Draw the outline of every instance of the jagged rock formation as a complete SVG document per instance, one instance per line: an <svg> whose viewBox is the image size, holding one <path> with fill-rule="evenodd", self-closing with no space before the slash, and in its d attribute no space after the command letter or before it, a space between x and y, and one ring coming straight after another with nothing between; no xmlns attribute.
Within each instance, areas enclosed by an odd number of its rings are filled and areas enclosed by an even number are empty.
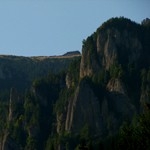
<svg viewBox="0 0 150 150"><path fill-rule="evenodd" d="M139 110L136 105L140 105L140 97L137 93L136 88L140 91L139 87L134 87L132 92L136 94L135 98L133 103L133 97L130 92L129 83L124 80L133 80L131 77L127 77L128 69L130 69L130 65L135 67L133 69L137 70L137 74L141 74L139 70L143 67L149 66L149 58L144 58L146 54L150 54L149 49L144 46L145 41L141 39L146 35L142 33L144 29L140 25L133 22L127 19L121 18L116 18L110 20L102 25L94 34L89 37L83 42L82 55L80 67L80 77L81 81L75 91L74 97L68 99L68 103L65 124L65 130L75 133L79 133L84 125L88 123L90 131L93 131L93 136L94 134L107 135L112 135L117 132L119 128L125 119L131 121L133 117ZM106 81L104 89L105 92L103 97L98 97L93 88L91 88L88 82L82 82L86 76L92 79L95 75L99 79L99 72L103 72L101 71L108 72L109 76L108 81ZM71 81L68 75L67 77L67 85L69 89L71 86ZM115 71L118 72L116 75L112 75ZM141 100L144 96L148 96L142 94ZM137 75L138 80L140 75ZM133 81L135 85L137 82Z"/></svg>
<svg viewBox="0 0 150 150"><path fill-rule="evenodd" d="M71 131L75 133L81 130L86 123L90 128L91 131L96 134L96 133L100 133L101 128L102 124L102 119L100 115L99 104L98 98L95 96L92 90L87 83L83 81L80 84L77 88L73 99L70 100L68 106L66 119L65 126L65 130L67 131Z"/></svg>
<svg viewBox="0 0 150 150"><path fill-rule="evenodd" d="M71 77L68 73L66 76L66 84L67 88L73 87L72 86L73 82Z"/></svg>
<svg viewBox="0 0 150 150"><path fill-rule="evenodd" d="M127 95L127 93L126 89L124 85L120 79L111 79L108 83L106 88L107 88L109 92L117 92L122 94Z"/></svg>
<svg viewBox="0 0 150 150"><path fill-rule="evenodd" d="M17 111L18 111L19 107L19 106L23 104L23 101L21 101L20 97L17 91L15 90L17 89L12 88L10 91L9 107L9 113L7 123L7 128L6 128L2 138L2 144L0 148L0 150L8 150L13 149L18 150L20 149L15 140L13 138L12 140L11 133L11 127L14 122L14 121L19 115Z"/></svg>
<svg viewBox="0 0 150 150"><path fill-rule="evenodd" d="M119 79L113 79L115 80L110 80L110 81L107 86L107 93L105 93L103 97L100 98L96 96L95 92L92 87L90 87L89 83L85 81L81 81L80 85L78 86L74 95L74 98L70 99L69 102L67 110L65 125L65 130L68 131L75 133L79 133L85 125L88 125L89 129L91 135L100 136L102 137L107 135L114 135L118 130L124 119L130 120L131 121L133 117L136 113L136 110L133 104L131 104L129 97L128 97L125 89L124 86ZM103 91L98 91L101 92L105 92Z"/></svg>
<svg viewBox="0 0 150 150"><path fill-rule="evenodd" d="M80 77L82 78L85 76L91 76L98 71L99 71L99 69L103 67L104 69L109 70L112 65L116 63L122 64L123 65L127 65L127 63L131 64L135 64L138 66L140 64L141 60L140 61L143 51L142 43L140 33L141 31L137 29L137 34L136 31L132 30L133 29L135 24L129 21L126 21L129 23L124 24L121 30L113 24L113 21L115 22L115 20L111 21L110 20L110 24L108 23L111 27L107 27L107 24L102 25L97 31L97 32L92 35L93 36L87 38L87 40L83 46L81 63L80 70ZM128 28L128 24L130 24L131 28L131 29ZM136 25L138 29L140 25Z"/></svg>

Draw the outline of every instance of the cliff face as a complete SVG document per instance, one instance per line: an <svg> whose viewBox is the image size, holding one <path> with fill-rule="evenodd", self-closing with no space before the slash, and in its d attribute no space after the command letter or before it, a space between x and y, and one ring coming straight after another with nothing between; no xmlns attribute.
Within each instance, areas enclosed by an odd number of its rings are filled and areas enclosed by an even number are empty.
<svg viewBox="0 0 150 150"><path fill-rule="evenodd" d="M102 128L103 124L102 119L100 115L99 103L98 99L95 95L93 91L90 87L86 82L87 81L82 81L75 91L74 98L70 100L68 105L67 112L66 120L65 125L65 130L67 131L71 131L75 133L76 133L81 130L84 126L84 125L88 125L90 129L94 134L101 133L100 131Z"/></svg>
<svg viewBox="0 0 150 150"><path fill-rule="evenodd" d="M114 135L118 130L123 122L126 121L123 119L129 120L131 121L133 117L136 113L136 109L134 105L131 102L126 92L126 90L122 82L118 79L111 79L107 85L107 91L103 91L102 89L99 89L99 93L102 93L103 96L99 97L98 96L90 85L88 81L85 80L80 83L76 90L73 98L69 100L66 116L65 123L65 130L74 133L79 133L85 125L87 125L90 133L92 135L103 137L110 135Z"/></svg>
<svg viewBox="0 0 150 150"><path fill-rule="evenodd" d="M16 89L12 88L10 91L9 105L9 109L7 121L7 127L4 132L3 134L2 141L2 145L0 146L0 150L7 150L14 149L18 150L20 149L16 142L12 137L11 128L15 122L15 119L20 115L18 111L21 105L22 107L23 103L23 102L20 97L19 94Z"/></svg>
<svg viewBox="0 0 150 150"><path fill-rule="evenodd" d="M88 125L89 130L91 133L91 135L102 136L107 135L105 134L110 135L116 133L121 124L125 117L127 119L132 119L132 117L136 112L135 106L131 104L129 99L126 94L126 92L122 83L117 79L112 80L108 83L107 88L108 89L107 93L104 93L103 92L105 91L99 91L103 93L103 97L99 98L96 93L95 95L94 89L90 86L89 82L85 79L86 80L81 81L80 85L77 88L75 92L74 98L70 99L67 110L67 114L65 124L65 129L66 131L70 131L74 133L78 133L85 125Z"/></svg>
<svg viewBox="0 0 150 150"><path fill-rule="evenodd" d="M124 65L131 64L135 64L138 66L141 61L141 57L143 49L142 44L141 37L138 37L137 34L133 33L135 31L129 30L128 31L128 26L125 26L121 31L116 27L107 28L102 30L103 29L100 29L90 37L89 37L83 46L81 63L80 70L80 77L82 78L85 76L91 76L95 73L99 71L100 68L105 68L103 69L109 70L112 65L116 63L118 63ZM87 46L87 42L92 46ZM93 42L89 43L89 39ZM92 51L91 53L91 49L92 47Z"/></svg>
<svg viewBox="0 0 150 150"><path fill-rule="evenodd" d="M81 81L76 90L73 98L68 99L67 112L65 115L65 130L75 133L79 133L85 124L89 125L89 130L93 132L90 134L108 135L112 135L116 133L124 121L127 120L131 121L133 117L140 109L136 106L140 104L140 99L144 103L148 100L146 92L140 96L141 90L140 86L141 82L140 75L140 69L147 66L149 61L144 55L148 53L148 49L144 46L145 41L142 38L146 35L141 33L144 32L143 27L127 19L119 18L110 20L102 25L96 32L83 41L82 56L80 66L80 79ZM95 86L91 87L89 83L83 79L89 77L94 84L93 80L95 76L99 80L101 71L105 72L104 73L102 78L107 78L103 84L103 90L99 89L99 93L103 93L103 96L101 98L95 91ZM108 78L106 75L107 72Z"/></svg>

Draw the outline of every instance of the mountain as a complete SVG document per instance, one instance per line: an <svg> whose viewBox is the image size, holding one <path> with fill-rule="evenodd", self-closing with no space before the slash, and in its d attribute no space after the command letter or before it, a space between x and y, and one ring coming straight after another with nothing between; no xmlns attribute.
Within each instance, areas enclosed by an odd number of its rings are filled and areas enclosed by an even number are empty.
<svg viewBox="0 0 150 150"><path fill-rule="evenodd" d="M80 55L80 52L78 51L70 51L72 52L68 52L63 55L64 56L76 56Z"/></svg>
<svg viewBox="0 0 150 150"><path fill-rule="evenodd" d="M80 57L80 54L77 55L79 56L74 55L66 57L62 56L43 56L29 57L2 55L0 57L0 93L4 93L4 89L6 91L13 87L16 88L21 92L23 91L31 85L32 81L36 78L44 77L45 76L49 73L54 73L54 74L62 72L67 70L68 67L71 62ZM2 96L1 99L3 99Z"/></svg>
<svg viewBox="0 0 150 150"><path fill-rule="evenodd" d="M81 58L79 52L70 52L60 57L35 57L29 58L13 57L10 62L7 57L7 65L11 67L5 71L0 71L2 79L6 81L11 81L7 87L10 91L7 95L9 95L9 101L3 100L0 104L1 117L0 124L0 150L19 149L32 150L34 149L39 150L43 149L47 150L80 149L88 149L92 150L105 149L149 149L150 121L150 68L150 28L148 19L144 20L142 24L138 24L126 18L121 17L110 19L104 23L90 36L83 40L82 53ZM29 80L27 87L22 82ZM24 76L17 77L23 71ZM51 66L52 61L55 64L53 69ZM3 92L5 88L1 85L1 89ZM17 65L15 72L13 66ZM72 56L79 56L73 59ZM13 86L18 82L18 86ZM22 88L27 90L20 91ZM22 63L19 59L23 59ZM17 81L12 83L12 80ZM14 78L16 74L17 79ZM31 67L30 70L27 66ZM38 69L36 73L33 73Z"/></svg>

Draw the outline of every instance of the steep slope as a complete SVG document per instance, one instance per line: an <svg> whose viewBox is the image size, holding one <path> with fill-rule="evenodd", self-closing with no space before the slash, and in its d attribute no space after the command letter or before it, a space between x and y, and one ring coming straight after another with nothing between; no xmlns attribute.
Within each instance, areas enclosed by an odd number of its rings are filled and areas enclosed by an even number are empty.
<svg viewBox="0 0 150 150"><path fill-rule="evenodd" d="M148 94L149 90L149 79L145 76L148 76L150 63L149 59L150 53L150 30L146 27L131 21L131 20L124 18L112 18L106 22L94 33L85 40L83 42L82 55L80 67L80 80L79 84L71 97L68 98L67 108L65 111L65 115L61 115L65 121L61 122L57 119L59 125L61 124L65 127L61 130L58 130L58 133L63 130L70 133L75 135L77 134L81 135L81 132L86 125L89 138L94 138L95 136L101 138L107 138L116 134L123 123L127 121L132 122L133 117L147 107L144 106L149 105L149 98L150 98ZM84 139L88 144L88 137L84 137ZM141 72L143 72L143 80L141 77ZM57 115L58 119L60 117Z"/></svg>
<svg viewBox="0 0 150 150"><path fill-rule="evenodd" d="M141 89L140 87L143 81L141 79L141 73L143 69L149 70L150 62L149 56L150 54L150 27L138 24L128 19L122 18L112 18L106 22L93 34L85 40L83 46L81 63L80 68L80 78L87 76L97 78L102 74L111 80L111 78L119 78L125 84L126 88L126 95L131 96L135 104L139 105L139 101L140 97ZM113 91L113 88L110 90ZM132 93L129 92L132 91Z"/></svg>
<svg viewBox="0 0 150 150"><path fill-rule="evenodd" d="M121 64L125 68L128 64L132 64L136 66L134 67L140 67L144 62L144 66L147 62L149 62L148 58L143 61L143 57L146 57L145 53L149 53L149 49L145 47L148 43L148 41L143 41L143 39L147 39L148 40L149 37L145 37L145 33L147 33L143 31L146 30L140 25L133 22L128 19L120 18L115 18L111 19L105 23L99 28L98 28L96 32L85 40L83 46L82 53L82 57L80 71L80 76L81 78L85 76L91 76L98 71L99 71L100 68L104 68L105 70L109 70L112 65L116 63Z"/></svg>

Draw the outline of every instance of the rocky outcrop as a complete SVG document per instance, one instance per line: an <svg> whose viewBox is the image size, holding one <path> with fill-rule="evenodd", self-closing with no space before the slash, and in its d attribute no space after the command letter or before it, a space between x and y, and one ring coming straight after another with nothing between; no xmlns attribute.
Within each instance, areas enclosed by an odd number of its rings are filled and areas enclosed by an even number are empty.
<svg viewBox="0 0 150 150"><path fill-rule="evenodd" d="M132 120L132 118L136 113L136 109L135 107L131 102L125 87L121 80L117 79L112 79L108 82L107 87L108 92L109 90L108 96L111 100L112 105L111 105L114 110L113 112L117 112L123 115L125 115L125 116L121 118L125 118L131 120Z"/></svg>
<svg viewBox="0 0 150 150"><path fill-rule="evenodd" d="M17 114L17 110L15 109L18 104L19 106L22 102L16 89L15 88L11 88L10 94L9 107L9 113L8 120L9 122L13 121Z"/></svg>
<svg viewBox="0 0 150 150"><path fill-rule="evenodd" d="M66 85L68 89L73 86L73 83L72 78L69 73L66 75Z"/></svg>
<svg viewBox="0 0 150 150"><path fill-rule="evenodd" d="M71 51L66 53L62 56L81 56L81 53L78 51Z"/></svg>
<svg viewBox="0 0 150 150"><path fill-rule="evenodd" d="M113 21L106 24L99 28L94 34L89 37L83 42L81 63L80 66L80 77L81 81L77 88L73 98L69 100L67 110L65 125L65 130L76 133L80 131L86 123L90 128L93 134L108 135L112 135L116 133L120 127L122 123L126 120L131 120L136 113L136 109L134 105L133 105L129 96L128 91L126 86L120 77L116 78L110 76L108 81L104 88L106 92L104 93L104 97L98 97L94 90L90 85L84 78L88 76L91 80L93 76L99 76L99 72L102 70L107 71L111 74L110 71L113 65L118 64L124 68L127 68L129 64L134 64L134 67L137 69L140 65L143 55L142 53L143 49L141 38L136 33L133 29L134 26L137 26L137 31L139 26L132 22L128 20L124 25L121 25L121 20L117 19L119 25L120 24L121 28L118 28L118 26L114 25ZM69 88L72 82L67 75L67 85Z"/></svg>
<svg viewBox="0 0 150 150"><path fill-rule="evenodd" d="M18 145L15 140L11 138L10 132L11 132L9 128L10 128L10 127L14 122L14 121L19 114L18 113L19 104L20 105L24 104L23 103L20 98L20 97L16 89L15 88L11 88L10 92L9 107L9 111L7 123L7 127L4 132L2 139L2 143L1 148L0 150L8 150L13 149L18 150L20 149Z"/></svg>
<svg viewBox="0 0 150 150"><path fill-rule="evenodd" d="M101 133L100 129L101 130L103 125L101 119L102 121L102 118L100 114L100 108L99 110L100 105L98 99L94 94L92 90L88 84L84 81L83 80L77 88L73 99L70 99L68 106L66 120L65 125L65 129L66 131L70 131L74 133L79 133L84 126L87 125L88 125L90 129L94 134Z"/></svg>
<svg viewBox="0 0 150 150"><path fill-rule="evenodd" d="M136 64L137 67L140 63L142 54L142 49L143 49L142 45L141 38L137 35L140 30L135 33L135 31L128 29L128 26L126 25L120 30L112 24L110 23L110 27L106 29L104 25L104 29L101 27L90 37L93 42L90 43L90 47L85 45L90 42L89 41L88 37L87 39L84 43L82 51L82 57L80 69L80 77L82 78L85 76L91 76L95 73L101 68L106 68L104 69L109 70L112 65L116 63L124 65L131 64ZM127 22L132 26L133 22ZM91 53L90 54L91 48L93 48L93 52Z"/></svg>
<svg viewBox="0 0 150 150"><path fill-rule="evenodd" d="M104 95L104 97L98 98L95 94L93 89L92 88L86 80L81 81L80 85L77 88L75 93L74 98L70 99L68 106L66 117L65 126L65 130L71 132L75 133L79 133L85 125L88 125L89 129L91 135L95 136L97 135L102 137L107 135L113 135L117 132L121 125L123 121L128 120L132 121L132 117L136 114L136 110L134 106L135 105L132 105L122 82L118 79L113 79L115 80L110 80L107 86L107 91Z"/></svg>
<svg viewBox="0 0 150 150"><path fill-rule="evenodd" d="M82 54L80 68L80 78L82 78L86 76L89 76L90 77L97 72L98 69L99 71L100 67L100 66L97 53L95 42L92 37L88 37L87 39L88 40L83 42L84 44L82 48Z"/></svg>
<svg viewBox="0 0 150 150"><path fill-rule="evenodd" d="M108 83L106 88L108 88L106 89L110 92L117 92L121 94L127 95L127 92L125 86L121 80L119 79L111 79Z"/></svg>

